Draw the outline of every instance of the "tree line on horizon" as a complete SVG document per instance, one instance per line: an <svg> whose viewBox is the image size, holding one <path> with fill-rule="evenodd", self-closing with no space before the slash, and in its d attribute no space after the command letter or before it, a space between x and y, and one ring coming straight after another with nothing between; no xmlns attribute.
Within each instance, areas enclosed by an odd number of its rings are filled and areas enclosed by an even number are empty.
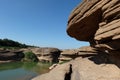
<svg viewBox="0 0 120 80"><path fill-rule="evenodd" d="M23 44L21 43L16 41L5 38L6 39L0 39L0 47L17 47L21 48L34 47L29 45Z"/></svg>

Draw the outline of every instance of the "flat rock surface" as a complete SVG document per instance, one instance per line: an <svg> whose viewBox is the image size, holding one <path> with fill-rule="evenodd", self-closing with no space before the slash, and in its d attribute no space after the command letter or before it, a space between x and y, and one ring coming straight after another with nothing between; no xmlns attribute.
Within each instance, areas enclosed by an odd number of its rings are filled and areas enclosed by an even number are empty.
<svg viewBox="0 0 120 80"><path fill-rule="evenodd" d="M116 65L112 64L96 64L92 61L86 58L78 58L72 61L58 66L54 69L53 70L46 74L44 74L33 79L31 80L64 80L65 76L65 73L69 72L69 65L72 64L72 69L71 80L120 80L120 70Z"/></svg>

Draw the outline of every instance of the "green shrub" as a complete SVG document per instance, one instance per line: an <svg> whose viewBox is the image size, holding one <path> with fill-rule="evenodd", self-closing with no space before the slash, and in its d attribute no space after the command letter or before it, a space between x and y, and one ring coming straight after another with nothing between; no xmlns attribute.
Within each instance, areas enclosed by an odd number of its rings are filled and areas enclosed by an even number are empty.
<svg viewBox="0 0 120 80"><path fill-rule="evenodd" d="M37 57L33 52L25 52L25 54L24 52L25 56L23 60L24 61L28 61L31 62L29 61L34 62L38 62L38 58Z"/></svg>

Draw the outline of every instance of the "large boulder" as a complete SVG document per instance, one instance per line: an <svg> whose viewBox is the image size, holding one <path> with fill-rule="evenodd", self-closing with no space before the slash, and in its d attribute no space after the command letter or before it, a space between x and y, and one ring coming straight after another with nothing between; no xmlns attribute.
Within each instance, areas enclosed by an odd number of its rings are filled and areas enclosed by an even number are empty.
<svg viewBox="0 0 120 80"><path fill-rule="evenodd" d="M82 41L86 41L90 42L90 46L94 47L95 48L100 51L102 51L106 53L110 54L117 51L115 54L119 56L120 50L120 17L120 0L85 0L73 10L69 18L68 23L67 31L68 35L77 39L78 40Z"/></svg>
<svg viewBox="0 0 120 80"><path fill-rule="evenodd" d="M82 41L89 41L94 40L94 39L98 41L98 40L100 41L101 40L109 39L107 38L111 39L112 37L113 41L115 39L119 39L120 37L120 31L119 29L120 25L119 27L120 22L119 17L120 19L120 1L118 0L84 0L82 3L73 10L69 18L67 32L69 36L70 34L70 36ZM97 30L97 34L96 32Z"/></svg>
<svg viewBox="0 0 120 80"><path fill-rule="evenodd" d="M99 23L101 22L102 16L102 12L101 10L102 6L103 6L111 0L84 0L83 3L81 3L78 7L77 6L71 14L69 18L67 32L69 36L70 34L70 36L82 41L88 41L92 39L94 39L94 35L96 32L96 31L99 27Z"/></svg>
<svg viewBox="0 0 120 80"><path fill-rule="evenodd" d="M22 58L24 58L24 53L22 51L16 50L17 51L11 50L0 50L0 61L21 61Z"/></svg>
<svg viewBox="0 0 120 80"><path fill-rule="evenodd" d="M45 47L41 47L39 48L29 48L24 51L26 52L27 51L31 51L36 54L37 58L38 56L39 61L44 62L50 62L55 63L59 62L59 59L58 59L60 55L61 52L62 51L56 48Z"/></svg>

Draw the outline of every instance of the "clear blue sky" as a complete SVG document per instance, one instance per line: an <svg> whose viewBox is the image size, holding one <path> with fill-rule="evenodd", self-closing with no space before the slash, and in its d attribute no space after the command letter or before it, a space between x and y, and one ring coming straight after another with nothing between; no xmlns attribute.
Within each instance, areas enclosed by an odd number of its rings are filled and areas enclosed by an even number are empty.
<svg viewBox="0 0 120 80"><path fill-rule="evenodd" d="M0 38L6 38L21 42L26 44L39 46L42 47L56 47L62 49L74 48L78 48L82 46L89 45L88 43L78 41L73 38L69 37L66 32L67 23L70 12L82 1L80 0L0 0Z"/></svg>

